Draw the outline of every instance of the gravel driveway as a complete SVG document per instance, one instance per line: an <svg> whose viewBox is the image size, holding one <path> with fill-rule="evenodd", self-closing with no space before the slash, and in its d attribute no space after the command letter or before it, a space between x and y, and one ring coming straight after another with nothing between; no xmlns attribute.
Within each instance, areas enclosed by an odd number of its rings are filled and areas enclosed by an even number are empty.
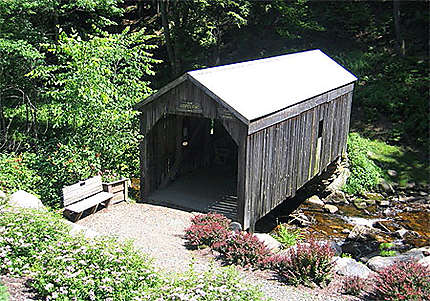
<svg viewBox="0 0 430 301"><path fill-rule="evenodd" d="M136 247L153 258L155 266L164 272L182 272L187 270L192 259L194 259L194 266L197 271L207 269L214 257L209 250L192 251L185 248L183 239L184 229L190 225L190 218L196 214L166 207L149 204L129 203L122 203L112 206L108 210L104 209L77 222L78 224L103 234L115 236L121 239L133 239ZM354 298L330 294L336 285L334 281L328 289L318 289L298 288L284 285L273 279L272 275L268 272L243 270L239 269L240 274L246 282L259 286L265 295L277 300L358 300ZM219 260L215 264L220 265Z"/></svg>

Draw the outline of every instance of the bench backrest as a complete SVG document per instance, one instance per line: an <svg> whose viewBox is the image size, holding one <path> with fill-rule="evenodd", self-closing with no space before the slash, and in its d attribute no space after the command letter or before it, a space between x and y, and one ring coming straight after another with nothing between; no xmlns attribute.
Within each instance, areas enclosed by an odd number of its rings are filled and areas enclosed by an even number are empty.
<svg viewBox="0 0 430 301"><path fill-rule="evenodd" d="M75 184L69 186L65 186L62 190L63 194L63 199L64 207L74 203L103 191L101 176L96 176L83 181L81 181Z"/></svg>

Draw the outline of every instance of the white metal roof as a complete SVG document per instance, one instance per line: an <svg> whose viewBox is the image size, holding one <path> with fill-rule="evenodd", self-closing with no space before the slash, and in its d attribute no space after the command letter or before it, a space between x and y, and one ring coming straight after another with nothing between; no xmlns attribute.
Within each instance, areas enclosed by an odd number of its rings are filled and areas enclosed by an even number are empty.
<svg viewBox="0 0 430 301"><path fill-rule="evenodd" d="M241 115L250 121L275 112L326 92L358 80L355 76L318 49L298 53L283 55L275 57L228 65L209 68L188 72L188 74L203 85Z"/></svg>

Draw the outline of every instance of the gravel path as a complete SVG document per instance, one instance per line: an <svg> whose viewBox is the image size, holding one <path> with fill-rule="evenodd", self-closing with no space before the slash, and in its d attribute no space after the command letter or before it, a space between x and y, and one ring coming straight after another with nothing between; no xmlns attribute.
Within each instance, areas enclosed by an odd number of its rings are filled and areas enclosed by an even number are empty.
<svg viewBox="0 0 430 301"><path fill-rule="evenodd" d="M188 212L161 206L146 204L122 203L112 206L109 210L104 209L79 221L78 224L100 233L115 236L121 239L133 239L136 247L153 258L155 266L162 271L170 273L182 272L187 270L192 259L194 259L194 268L198 271L207 269L210 263L214 261L214 257L209 250L192 251L185 248L182 236L184 229L190 225L190 219L195 213ZM284 285L275 280L270 273L259 271L247 271L239 269L240 274L246 282L259 286L265 295L275 300L358 300L352 298L330 293L336 285L335 281L325 290L318 289L298 288ZM215 265L220 265L218 260Z"/></svg>

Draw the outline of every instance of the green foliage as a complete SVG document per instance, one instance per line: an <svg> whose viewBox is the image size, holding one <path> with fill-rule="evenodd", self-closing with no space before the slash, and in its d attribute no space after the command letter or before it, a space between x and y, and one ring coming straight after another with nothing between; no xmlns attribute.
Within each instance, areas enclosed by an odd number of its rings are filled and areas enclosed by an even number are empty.
<svg viewBox="0 0 430 301"><path fill-rule="evenodd" d="M192 266L186 273L179 275L173 279L173 281L160 288L159 292L155 294L161 300L230 300L235 301L244 300L267 300L258 289L247 285L240 281L240 277L236 269L232 266L217 270L212 266L202 274L196 273Z"/></svg>
<svg viewBox="0 0 430 301"><path fill-rule="evenodd" d="M285 226L285 225L281 224L277 226L277 227L272 235L275 239L279 241L284 247L289 247L295 245L299 241L303 240L303 235L300 229L290 229Z"/></svg>
<svg viewBox="0 0 430 301"><path fill-rule="evenodd" d="M42 183L42 179L32 167L32 166L37 160L37 156L32 153L24 153L20 154L10 153L0 153L0 190L8 194L12 193L18 190L24 190L38 194L40 185Z"/></svg>
<svg viewBox="0 0 430 301"><path fill-rule="evenodd" d="M42 297L48 300L164 300L188 300L194 297L199 300L263 300L262 293L238 280L237 272L230 268L219 270L211 269L203 274L197 274L192 269L183 275L166 277L154 271L151 260L133 248L132 242L122 243L110 238L98 238L90 241L82 237L73 237L68 233L69 229L58 215L46 212L22 209L2 212L0 223L0 272L12 275L22 275L31 278L30 286Z"/></svg>
<svg viewBox="0 0 430 301"><path fill-rule="evenodd" d="M59 144L46 144L46 149L40 149L37 158L31 167L41 178L42 184L37 187L37 192L40 196L44 204L54 208L58 208L62 206L62 187L73 184L81 180L86 179L97 174L102 168L100 159L100 155L93 150L86 146L79 146L71 144Z"/></svg>
<svg viewBox="0 0 430 301"><path fill-rule="evenodd" d="M51 213L27 209L17 210L16 208L13 212L11 211L2 210L0 222L0 273L5 273L13 275L22 275L28 273L32 266L37 262L38 256L44 253L47 247L53 245L67 234L69 227L64 224L58 215Z"/></svg>
<svg viewBox="0 0 430 301"><path fill-rule="evenodd" d="M0 301L8 301L9 299L9 295L7 291L7 289L0 281Z"/></svg>
<svg viewBox="0 0 430 301"><path fill-rule="evenodd" d="M327 242L322 244L312 239L311 239L306 242L297 244L298 245L288 249L285 255L277 255L272 259L273 263L271 264L276 271L283 280L290 284L297 285L302 284L307 286L322 285L329 283L331 281L332 271L334 264L332 259L335 253Z"/></svg>
<svg viewBox="0 0 430 301"><path fill-rule="evenodd" d="M105 34L101 37L93 37L87 41L81 40L79 36L73 35L60 34L58 45L47 46L57 58L58 63L35 70L32 75L39 78L47 78L50 85L45 92L45 96L51 100L48 106L44 108L50 117L53 128L62 133L62 142L81 148L86 147L99 154L101 163L104 169L112 169L128 175L136 175L138 166L137 146L138 139L137 113L131 107L151 92L145 79L154 74L150 67L157 62L147 51L155 47L147 43L151 36L145 35L143 31L130 33L126 30L119 34Z"/></svg>
<svg viewBox="0 0 430 301"><path fill-rule="evenodd" d="M380 256L387 257L393 256L397 255L397 252L394 250L388 250L394 247L395 246L391 243L381 243L378 248Z"/></svg>
<svg viewBox="0 0 430 301"><path fill-rule="evenodd" d="M350 165L351 174L344 189L347 192L352 194L360 193L371 190L376 187L383 175L381 170L369 157L369 145L368 147L369 140L361 137L358 133L351 133L348 138L347 146Z"/></svg>
<svg viewBox="0 0 430 301"><path fill-rule="evenodd" d="M352 258L352 255L349 253L342 253L341 256L341 258Z"/></svg>

